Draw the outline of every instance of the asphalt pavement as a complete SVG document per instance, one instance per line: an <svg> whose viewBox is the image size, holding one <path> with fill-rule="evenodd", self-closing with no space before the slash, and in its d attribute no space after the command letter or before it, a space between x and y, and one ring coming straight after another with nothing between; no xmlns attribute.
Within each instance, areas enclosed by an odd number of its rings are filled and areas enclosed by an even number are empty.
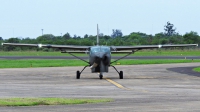
<svg viewBox="0 0 200 112"><path fill-rule="evenodd" d="M109 73L104 73L104 79L100 80L97 74L91 73L89 67L84 71L80 79L76 79L76 71L81 69L84 67L57 67L35 68L22 68L4 69L0 69L0 98L21 97L53 97L76 98L111 98L115 101L107 103L89 104L71 105L49 106L16 107L0 107L0 112L65 112L63 111L76 112L82 111L93 112L112 111L118 112L157 111L167 111L165 112L174 111L183 111L187 112L189 111L196 112L200 112L200 86L200 73L197 73L191 70L193 68L200 65L200 63L180 63L178 64L162 64L140 65L120 65L116 66L117 69L124 71L124 79L119 79L119 76L113 68L109 68ZM120 89L117 85L110 82L106 79L110 79L124 87Z"/></svg>

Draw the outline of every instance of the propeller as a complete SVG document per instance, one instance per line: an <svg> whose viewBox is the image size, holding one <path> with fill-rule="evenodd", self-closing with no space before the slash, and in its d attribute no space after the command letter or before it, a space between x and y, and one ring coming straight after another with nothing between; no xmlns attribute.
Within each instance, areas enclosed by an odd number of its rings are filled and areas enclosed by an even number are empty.
<svg viewBox="0 0 200 112"><path fill-rule="evenodd" d="M91 69L97 67L102 61L104 65L107 65L108 63L108 57L104 55L103 55L99 57L95 57L95 60L91 67L90 66Z"/></svg>
<svg viewBox="0 0 200 112"><path fill-rule="evenodd" d="M90 69L96 68L98 65L98 64L94 62L92 66L91 65Z"/></svg>

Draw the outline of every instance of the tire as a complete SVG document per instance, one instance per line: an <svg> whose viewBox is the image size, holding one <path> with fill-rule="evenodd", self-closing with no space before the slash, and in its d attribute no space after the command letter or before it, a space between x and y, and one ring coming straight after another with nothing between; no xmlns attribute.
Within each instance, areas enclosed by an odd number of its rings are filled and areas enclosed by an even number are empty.
<svg viewBox="0 0 200 112"><path fill-rule="evenodd" d="M99 76L100 79L103 79L103 75L101 73Z"/></svg>
<svg viewBox="0 0 200 112"><path fill-rule="evenodd" d="M77 71L76 75L76 79L80 79L80 71Z"/></svg>
<svg viewBox="0 0 200 112"><path fill-rule="evenodd" d="M119 79L123 79L123 71L120 71L119 75Z"/></svg>

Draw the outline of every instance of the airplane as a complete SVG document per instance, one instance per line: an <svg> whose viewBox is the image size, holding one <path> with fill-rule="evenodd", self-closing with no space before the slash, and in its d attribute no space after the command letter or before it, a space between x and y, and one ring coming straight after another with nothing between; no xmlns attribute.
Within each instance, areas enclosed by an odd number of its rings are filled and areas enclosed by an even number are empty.
<svg viewBox="0 0 200 112"><path fill-rule="evenodd" d="M119 79L123 79L123 71L118 71L116 67L111 64L128 56L129 55L134 53L140 50L145 49L163 48L176 47L181 47L198 46L198 44L188 44L164 45L149 45L131 46L107 46L99 45L99 34L98 23L97 26L97 45L91 46L84 46L66 45L60 45L42 44L32 44L14 43L2 43L3 46L21 46L36 47L43 48L41 47L48 48L57 48L61 50L61 53L68 53L76 58L88 63L81 71L77 71L76 74L76 79L80 79L81 72L82 73L85 69L86 67L90 67L92 73L98 73L100 79L103 79L103 73L107 73L109 69L109 67L113 67L119 75ZM111 53L127 53L126 55L115 60L111 62ZM77 56L72 53L85 53L85 52L89 54L89 62L85 60L84 60ZM69 50L71 51L66 51Z"/></svg>

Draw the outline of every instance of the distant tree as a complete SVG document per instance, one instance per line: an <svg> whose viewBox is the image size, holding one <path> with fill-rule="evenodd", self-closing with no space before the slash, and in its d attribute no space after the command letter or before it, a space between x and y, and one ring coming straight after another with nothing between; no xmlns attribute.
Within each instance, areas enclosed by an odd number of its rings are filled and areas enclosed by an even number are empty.
<svg viewBox="0 0 200 112"><path fill-rule="evenodd" d="M81 45L92 46L93 43L88 39L84 39L81 41Z"/></svg>
<svg viewBox="0 0 200 112"><path fill-rule="evenodd" d="M63 35L63 38L66 39L70 39L71 37L69 33L67 33Z"/></svg>
<svg viewBox="0 0 200 112"><path fill-rule="evenodd" d="M3 40L0 40L0 51L3 50L3 47L1 43L3 43Z"/></svg>
<svg viewBox="0 0 200 112"><path fill-rule="evenodd" d="M7 40L5 40L6 42L11 43L19 43L20 41L20 39L18 38L10 38Z"/></svg>
<svg viewBox="0 0 200 112"><path fill-rule="evenodd" d="M106 40L110 39L111 37L107 35L104 35L102 38Z"/></svg>
<svg viewBox="0 0 200 112"><path fill-rule="evenodd" d="M140 39L142 38L140 34L133 32L129 35L128 43L129 42L133 43L130 45L139 45L140 43Z"/></svg>
<svg viewBox="0 0 200 112"><path fill-rule="evenodd" d="M54 42L55 38L55 36L51 34L47 34L37 37L37 39L35 39L39 42L38 43L48 44L52 44Z"/></svg>
<svg viewBox="0 0 200 112"><path fill-rule="evenodd" d="M176 29L172 28L175 26L169 22L166 23L168 24L164 26L165 34L165 35L170 36L174 35L175 34L176 34L175 30L177 29L175 28Z"/></svg>
<svg viewBox="0 0 200 112"><path fill-rule="evenodd" d="M75 40L77 37L76 33L73 37Z"/></svg>
<svg viewBox="0 0 200 112"><path fill-rule="evenodd" d="M150 36L146 37L146 41L147 43L146 44L151 45L153 40L153 36L152 35L148 35ZM145 44L145 43L143 44L144 46Z"/></svg>
<svg viewBox="0 0 200 112"><path fill-rule="evenodd" d="M4 41L6 43L20 43L21 40L18 38L10 38ZM4 50L7 51L20 50L20 47L10 46L6 46L5 45Z"/></svg>
<svg viewBox="0 0 200 112"><path fill-rule="evenodd" d="M105 35L103 33L99 33L99 37L103 37Z"/></svg>
<svg viewBox="0 0 200 112"><path fill-rule="evenodd" d="M168 39L164 38L162 38L158 41L160 42L158 43L163 45L164 44L168 44Z"/></svg>
<svg viewBox="0 0 200 112"><path fill-rule="evenodd" d="M1 38L0 36L0 40L3 40L2 36Z"/></svg>
<svg viewBox="0 0 200 112"><path fill-rule="evenodd" d="M165 44L166 41L164 37L166 37L164 33L160 32L162 33L159 33L155 34L155 36L153 38L152 44L161 44L161 43Z"/></svg>
<svg viewBox="0 0 200 112"><path fill-rule="evenodd" d="M175 35L171 36L167 39L169 39L169 42L167 43L172 44L183 44L184 43L184 39L182 35L179 35L178 33Z"/></svg>
<svg viewBox="0 0 200 112"><path fill-rule="evenodd" d="M193 44L200 43L200 41L199 43L200 39L199 34L198 36L197 32L192 31L189 33L185 33L187 34L183 35L184 41L186 44Z"/></svg>
<svg viewBox="0 0 200 112"><path fill-rule="evenodd" d="M150 41L149 35L145 34L146 33L137 32L133 32L129 34L127 38L127 36L124 36L125 40L123 40L127 42L125 42L127 46L128 45L139 45L152 44L147 42L151 42L153 40L151 39Z"/></svg>
<svg viewBox="0 0 200 112"><path fill-rule="evenodd" d="M80 39L82 37L78 36L76 37Z"/></svg>
<svg viewBox="0 0 200 112"><path fill-rule="evenodd" d="M118 29L114 30L113 28L113 33L111 35L112 38L121 37L123 36L123 34L121 30Z"/></svg>
<svg viewBox="0 0 200 112"><path fill-rule="evenodd" d="M87 38L90 37L86 34L85 33L84 38Z"/></svg>

